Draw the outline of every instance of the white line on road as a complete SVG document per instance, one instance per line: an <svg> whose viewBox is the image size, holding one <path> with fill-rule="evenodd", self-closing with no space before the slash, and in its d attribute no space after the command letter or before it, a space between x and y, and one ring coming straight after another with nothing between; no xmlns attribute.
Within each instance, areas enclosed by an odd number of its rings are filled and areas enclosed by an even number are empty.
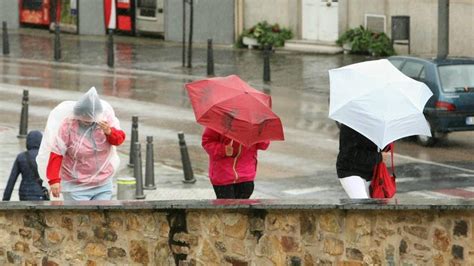
<svg viewBox="0 0 474 266"><path fill-rule="evenodd" d="M446 164L429 161L416 158L409 156L399 154L395 154L396 157L398 157L413 161L427 164L434 165L447 168L453 169L470 173L474 173L474 170L469 169L455 166L450 165Z"/></svg>
<svg viewBox="0 0 474 266"><path fill-rule="evenodd" d="M327 187L310 187L312 188L296 189L284 190L283 192L287 194L294 195L298 195L312 193L331 190Z"/></svg>

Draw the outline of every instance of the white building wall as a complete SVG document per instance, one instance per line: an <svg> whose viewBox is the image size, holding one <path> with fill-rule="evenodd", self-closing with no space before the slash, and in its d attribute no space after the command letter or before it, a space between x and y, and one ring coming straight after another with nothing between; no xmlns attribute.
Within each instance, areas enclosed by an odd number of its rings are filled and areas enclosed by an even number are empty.
<svg viewBox="0 0 474 266"><path fill-rule="evenodd" d="M299 19L298 12L298 0L244 0L243 16L245 29L249 29L257 23L266 20L269 24L278 23L282 27L286 27L291 29L296 34L298 30Z"/></svg>

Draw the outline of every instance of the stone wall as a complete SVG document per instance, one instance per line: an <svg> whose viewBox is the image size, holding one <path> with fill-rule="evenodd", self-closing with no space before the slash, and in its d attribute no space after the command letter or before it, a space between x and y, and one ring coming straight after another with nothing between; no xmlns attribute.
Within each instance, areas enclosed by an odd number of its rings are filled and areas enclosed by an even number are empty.
<svg viewBox="0 0 474 266"><path fill-rule="evenodd" d="M112 207L104 206L49 206L21 205L17 208L10 205L0 205L0 264L31 265L474 265L474 203L465 209L396 207L388 208L374 208L373 204L355 208L351 205L338 206L302 205L296 208L261 204L256 208L254 204L239 205L210 201L204 205L188 202L176 207L176 203L158 204L148 203L141 208L139 202L131 206L117 202Z"/></svg>

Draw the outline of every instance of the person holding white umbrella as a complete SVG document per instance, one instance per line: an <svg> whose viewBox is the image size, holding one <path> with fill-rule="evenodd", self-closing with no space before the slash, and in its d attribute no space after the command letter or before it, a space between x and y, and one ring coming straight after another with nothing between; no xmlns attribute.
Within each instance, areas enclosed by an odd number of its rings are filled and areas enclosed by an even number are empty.
<svg viewBox="0 0 474 266"><path fill-rule="evenodd" d="M336 69L329 70L330 82L330 97L329 118L337 121L342 124L340 135L340 151L336 165L338 176L344 189L351 198L370 198L368 189L374 168L382 159L381 151L389 144L399 139L414 135L431 135L429 125L424 116L423 112L424 106L432 94L429 88L423 83L412 79L403 74L386 59L381 59L354 64Z"/></svg>
<svg viewBox="0 0 474 266"><path fill-rule="evenodd" d="M340 131L339 150L336 165L337 173L340 182L347 195L351 198L370 198L369 188L371 180L373 176L374 167L388 156L388 146L383 152L370 140L356 131L341 123Z"/></svg>

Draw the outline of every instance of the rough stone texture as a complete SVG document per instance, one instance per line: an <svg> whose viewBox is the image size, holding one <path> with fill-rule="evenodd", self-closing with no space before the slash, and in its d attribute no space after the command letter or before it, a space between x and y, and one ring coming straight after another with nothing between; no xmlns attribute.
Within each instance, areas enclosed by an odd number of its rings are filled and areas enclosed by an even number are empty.
<svg viewBox="0 0 474 266"><path fill-rule="evenodd" d="M343 253L344 249L344 242L340 240L332 238L328 238L324 240L324 252L331 255L340 255Z"/></svg>
<svg viewBox="0 0 474 266"><path fill-rule="evenodd" d="M107 256L107 249L105 245L104 244L96 243L88 243L85 247L85 253L90 256L99 257L103 257Z"/></svg>
<svg viewBox="0 0 474 266"><path fill-rule="evenodd" d="M130 243L130 249L129 254L133 261L139 263L144 264L148 264L150 260L149 255L147 249L147 243L144 241L134 241L133 239Z"/></svg>
<svg viewBox="0 0 474 266"><path fill-rule="evenodd" d="M434 248L439 250L442 251L447 251L451 241L450 240L448 235L446 231L442 229L436 228L435 229L434 233L433 244Z"/></svg>
<svg viewBox="0 0 474 266"><path fill-rule="evenodd" d="M471 210L461 211L438 211L429 209L415 211L391 210L277 210L211 209L184 211L183 230L175 231L168 223L169 210L81 210L76 212L72 210L10 210L0 211L0 265L195 265L298 265L418 265L470 265L474 259L474 234L471 227L474 222L474 214Z"/></svg>
<svg viewBox="0 0 474 266"><path fill-rule="evenodd" d="M112 258L116 258L125 257L126 255L126 251L124 249L116 247L112 247L108 249L107 253L108 257Z"/></svg>
<svg viewBox="0 0 474 266"><path fill-rule="evenodd" d="M337 220L335 215L329 214L321 217L319 224L321 229L327 232L338 233L340 230L340 226Z"/></svg>

